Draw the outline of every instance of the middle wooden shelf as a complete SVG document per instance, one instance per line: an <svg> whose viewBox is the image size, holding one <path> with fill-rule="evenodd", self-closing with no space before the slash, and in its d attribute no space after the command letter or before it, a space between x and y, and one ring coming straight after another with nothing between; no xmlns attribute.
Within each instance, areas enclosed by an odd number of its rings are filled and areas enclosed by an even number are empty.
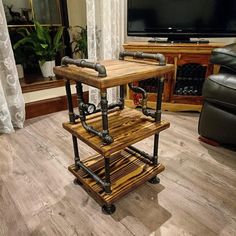
<svg viewBox="0 0 236 236"><path fill-rule="evenodd" d="M63 123L63 127L73 135L74 135L85 143L104 156L107 156L126 147L146 138L152 135L160 132L166 129L170 126L170 123L166 121L161 121L160 123L156 123L154 119L146 116L141 112L134 109L126 108L122 110L114 110L113 112L109 112L108 116L109 122L109 131L114 140L110 145L104 144L102 140L97 136L88 132L84 129L82 125L79 121L75 124L68 122ZM93 127L98 130L102 130L102 118L101 113L97 113L87 117L87 124Z"/></svg>

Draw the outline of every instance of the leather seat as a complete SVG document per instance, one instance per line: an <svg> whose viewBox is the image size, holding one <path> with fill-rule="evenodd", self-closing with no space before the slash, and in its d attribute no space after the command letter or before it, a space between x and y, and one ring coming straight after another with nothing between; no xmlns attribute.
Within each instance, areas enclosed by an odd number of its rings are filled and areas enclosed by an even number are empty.
<svg viewBox="0 0 236 236"><path fill-rule="evenodd" d="M198 131L201 136L206 138L217 142L221 144L236 145L236 43L227 46L223 48L214 49L211 56L211 63L221 65L219 74L215 75L211 75L205 82L203 88L203 105L199 120Z"/></svg>

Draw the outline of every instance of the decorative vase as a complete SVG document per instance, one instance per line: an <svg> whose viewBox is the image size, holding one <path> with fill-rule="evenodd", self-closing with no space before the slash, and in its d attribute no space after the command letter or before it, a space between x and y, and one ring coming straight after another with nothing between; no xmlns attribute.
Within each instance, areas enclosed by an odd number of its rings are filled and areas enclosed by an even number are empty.
<svg viewBox="0 0 236 236"><path fill-rule="evenodd" d="M22 64L16 64L16 65L18 76L19 79L24 78L24 72Z"/></svg>
<svg viewBox="0 0 236 236"><path fill-rule="evenodd" d="M55 60L51 61L47 61L43 63L40 61L39 60L39 64L43 77L47 78L48 77L53 77L56 75L53 72L53 67L55 67Z"/></svg>

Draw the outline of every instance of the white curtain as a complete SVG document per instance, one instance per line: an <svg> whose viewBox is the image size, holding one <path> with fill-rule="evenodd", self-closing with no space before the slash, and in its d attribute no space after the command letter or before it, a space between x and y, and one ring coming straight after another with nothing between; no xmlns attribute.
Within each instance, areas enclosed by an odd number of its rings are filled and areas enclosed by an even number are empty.
<svg viewBox="0 0 236 236"><path fill-rule="evenodd" d="M18 128L22 128L24 123L25 115L25 109L23 97L20 86L16 67L8 31L7 26L2 0L0 0L0 133L9 133L14 131L14 127Z"/></svg>
<svg viewBox="0 0 236 236"><path fill-rule="evenodd" d="M124 42L125 22L126 22L125 18L126 0L86 0L87 16L88 43L88 55L89 59L94 61L101 60L113 59L117 59L120 51ZM89 90L89 100L97 105L100 100L100 95L97 89L90 87ZM108 99L109 103L117 101L118 92L118 88L112 88L108 90Z"/></svg>

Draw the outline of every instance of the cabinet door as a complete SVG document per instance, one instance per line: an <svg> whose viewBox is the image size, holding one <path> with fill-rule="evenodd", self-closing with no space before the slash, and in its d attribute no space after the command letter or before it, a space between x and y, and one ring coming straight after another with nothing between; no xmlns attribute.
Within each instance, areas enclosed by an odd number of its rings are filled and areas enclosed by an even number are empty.
<svg viewBox="0 0 236 236"><path fill-rule="evenodd" d="M208 65L209 63L209 55L205 54L178 54L178 65L180 65L190 63L198 63L204 65Z"/></svg>

